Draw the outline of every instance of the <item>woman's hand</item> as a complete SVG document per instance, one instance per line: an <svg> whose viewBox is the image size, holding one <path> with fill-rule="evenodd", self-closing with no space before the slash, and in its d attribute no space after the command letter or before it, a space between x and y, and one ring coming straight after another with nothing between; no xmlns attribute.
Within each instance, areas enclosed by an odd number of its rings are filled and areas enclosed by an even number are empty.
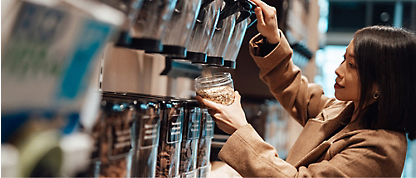
<svg viewBox="0 0 416 178"><path fill-rule="evenodd" d="M229 134L230 134L234 133L237 129L247 124L248 124L246 118L245 114L242 108L240 101L241 101L241 97L237 91L235 91L235 99L233 104L227 106L227 105L218 104L214 102L210 101L199 96L196 96L196 99L201 103L210 108L208 112L210 113L210 114L214 119L218 127L225 132Z"/></svg>
<svg viewBox="0 0 416 178"><path fill-rule="evenodd" d="M259 32L262 36L266 37L267 41L272 44L277 44L280 40L280 36L279 32L277 19L276 15L277 13L276 8L272 7L260 0L250 0L257 5L255 11L257 19L257 28Z"/></svg>

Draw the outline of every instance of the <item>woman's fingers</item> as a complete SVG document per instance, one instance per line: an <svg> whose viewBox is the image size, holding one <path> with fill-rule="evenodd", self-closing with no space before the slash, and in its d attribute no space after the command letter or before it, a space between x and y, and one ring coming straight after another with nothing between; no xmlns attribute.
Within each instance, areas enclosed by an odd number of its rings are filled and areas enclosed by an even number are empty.
<svg viewBox="0 0 416 178"><path fill-rule="evenodd" d="M260 0L252 0L252 2L254 2L257 6L261 8L261 11L264 16L263 19L264 19L268 20L266 19L274 18L276 15L276 8L272 7ZM258 8L254 9L257 10L257 9ZM259 16L256 17L259 18ZM256 14L257 16L257 11Z"/></svg>
<svg viewBox="0 0 416 178"><path fill-rule="evenodd" d="M260 0L251 0L252 2L256 4L256 5L262 9L267 9L269 6L267 4Z"/></svg>
<svg viewBox="0 0 416 178"><path fill-rule="evenodd" d="M238 105L241 101L241 96L238 91L235 91L235 99L234 103L238 103Z"/></svg>
<svg viewBox="0 0 416 178"><path fill-rule="evenodd" d="M263 17L263 13L260 7L256 7L255 9L255 13L257 18L257 23L260 25L265 26L265 22Z"/></svg>
<svg viewBox="0 0 416 178"><path fill-rule="evenodd" d="M213 109L218 110L220 109L221 105L216 103L203 98L199 96L196 96L197 101L203 104L208 107Z"/></svg>

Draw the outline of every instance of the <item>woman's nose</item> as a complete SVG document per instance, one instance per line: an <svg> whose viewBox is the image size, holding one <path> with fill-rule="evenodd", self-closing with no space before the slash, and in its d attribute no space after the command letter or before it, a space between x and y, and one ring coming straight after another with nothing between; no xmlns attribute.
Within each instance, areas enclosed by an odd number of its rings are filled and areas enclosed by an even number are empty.
<svg viewBox="0 0 416 178"><path fill-rule="evenodd" d="M338 67L335 71L335 73L337 76L342 78L340 71L340 67Z"/></svg>

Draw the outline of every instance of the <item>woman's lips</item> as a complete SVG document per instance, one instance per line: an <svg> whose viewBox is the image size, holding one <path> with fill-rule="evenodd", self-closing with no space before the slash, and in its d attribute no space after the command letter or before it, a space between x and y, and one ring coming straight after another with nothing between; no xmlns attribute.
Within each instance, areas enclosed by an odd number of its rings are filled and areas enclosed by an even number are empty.
<svg viewBox="0 0 416 178"><path fill-rule="evenodd" d="M346 88L342 86L337 83L335 83L334 87L335 89Z"/></svg>

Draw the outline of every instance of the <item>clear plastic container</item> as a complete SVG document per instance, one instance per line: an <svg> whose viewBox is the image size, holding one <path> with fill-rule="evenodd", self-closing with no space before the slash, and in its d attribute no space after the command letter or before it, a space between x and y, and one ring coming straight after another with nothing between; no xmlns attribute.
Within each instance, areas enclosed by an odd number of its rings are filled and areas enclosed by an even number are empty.
<svg viewBox="0 0 416 178"><path fill-rule="evenodd" d="M104 124L104 133L101 137L99 157L100 157L99 174L100 177L132 177L132 163L134 158L135 136L135 126L136 108L134 102L121 98L116 98L103 96L102 107L103 108L102 117Z"/></svg>
<svg viewBox="0 0 416 178"><path fill-rule="evenodd" d="M213 73L212 75L204 76L197 77L195 80L195 85L196 93L197 95L220 104L229 105L233 103L235 98L234 87L232 78L230 73L218 72L220 73Z"/></svg>
<svg viewBox="0 0 416 178"><path fill-rule="evenodd" d="M190 37L187 47L187 60L188 60L194 63L206 63L206 54L208 47L209 42L214 34L214 29L217 24L219 18L220 10L223 0L213 0L215 1L208 0L204 0L202 4L195 24Z"/></svg>
<svg viewBox="0 0 416 178"><path fill-rule="evenodd" d="M133 30L131 32L132 40L130 48L141 50L145 50L146 52L155 53L162 52L163 48L162 39L166 28L172 16L177 0L143 0L142 6L139 13L136 21L133 26Z"/></svg>
<svg viewBox="0 0 416 178"><path fill-rule="evenodd" d="M134 164L133 169L135 173L135 177L148 177L150 178L155 177L156 171L157 155L157 151L159 143L160 125L160 110L159 105L154 99L150 98L139 98L136 96L130 96L138 100L137 106L138 120L137 119L136 131L137 147L135 154L135 160Z"/></svg>
<svg viewBox="0 0 416 178"><path fill-rule="evenodd" d="M256 7L256 5L248 0L242 0L240 1L236 1L232 4L225 11L225 12L220 15L232 14L230 13L235 13L236 24L229 43L225 52L224 57L224 63L223 67L235 69L236 65L236 60L242 44L247 28L251 26L256 20L256 16L254 10Z"/></svg>
<svg viewBox="0 0 416 178"><path fill-rule="evenodd" d="M115 46L122 47L129 47L129 46L131 42L131 37L128 30L132 29L133 25L137 18L139 12L141 8L143 1L144 0L98 0L110 6L115 8L124 13L127 17L120 30L120 33L118 38L115 44Z"/></svg>
<svg viewBox="0 0 416 178"><path fill-rule="evenodd" d="M208 109L202 109L201 114L201 132L198 144L198 155L197 160L198 178L207 178L211 169L210 164L211 146L214 133L214 127L215 123L210 115L207 110Z"/></svg>
<svg viewBox="0 0 416 178"><path fill-rule="evenodd" d="M161 123L160 136L158 150L156 170L156 177L180 177L179 172L180 154L182 138L182 127L184 114L181 102L169 99L161 102L161 112L162 118Z"/></svg>
<svg viewBox="0 0 416 178"><path fill-rule="evenodd" d="M208 55L206 64L214 66L219 66L217 67L223 66L224 60L223 58L228 44L229 44L235 25L235 15L233 14L224 19L219 21L215 29L215 30L214 34L208 46L207 57Z"/></svg>
<svg viewBox="0 0 416 178"><path fill-rule="evenodd" d="M100 159L100 152L101 140L102 142L101 136L104 135L104 123L102 119L102 115L103 111L101 108L98 112L96 119L91 129L91 131L89 131L84 127L86 126L81 127L83 128L81 132L83 132L88 133L91 137L93 141L92 144L92 151L90 154L90 161L89 159L90 164L87 169L82 172L81 172L76 176L87 177L99 177L100 165L101 164Z"/></svg>
<svg viewBox="0 0 416 178"><path fill-rule="evenodd" d="M198 108L198 104L196 100L188 100L184 102L184 125L182 135L181 154L179 172L182 178L196 178L198 172L196 169L198 149L198 141L200 134L200 118L201 120L200 108Z"/></svg>
<svg viewBox="0 0 416 178"><path fill-rule="evenodd" d="M224 57L224 66L227 67L231 68L235 68L235 62L239 53L249 22L251 21L250 18L246 18L246 19L236 24L229 43L226 50Z"/></svg>
<svg viewBox="0 0 416 178"><path fill-rule="evenodd" d="M202 0L177 0L177 3L171 19L167 27L162 41L163 45L163 54L173 57L179 57L183 58L186 57L186 47L190 37L190 33L191 33L197 17L197 15L200 9Z"/></svg>

